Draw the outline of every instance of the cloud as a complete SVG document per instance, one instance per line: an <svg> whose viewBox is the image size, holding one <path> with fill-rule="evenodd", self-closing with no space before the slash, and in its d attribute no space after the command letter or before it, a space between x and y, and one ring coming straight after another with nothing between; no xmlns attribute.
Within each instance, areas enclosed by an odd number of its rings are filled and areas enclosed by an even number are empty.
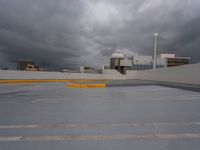
<svg viewBox="0 0 200 150"><path fill-rule="evenodd" d="M170 52L175 53L180 56L188 56L192 58L193 62L199 62L200 33L199 25L200 15L200 0L182 0L181 2L177 0L172 1L170 0L106 0L56 0L17 0L13 1L5 0L0 0L0 46L1 64L14 64L18 58L27 58L32 59L41 66L52 69L69 68L77 68L82 65L101 66L102 64L109 63L109 56L119 47L126 50L127 55L138 53L148 55L152 55L153 51L153 33L158 31L159 35L158 47L160 52Z"/></svg>

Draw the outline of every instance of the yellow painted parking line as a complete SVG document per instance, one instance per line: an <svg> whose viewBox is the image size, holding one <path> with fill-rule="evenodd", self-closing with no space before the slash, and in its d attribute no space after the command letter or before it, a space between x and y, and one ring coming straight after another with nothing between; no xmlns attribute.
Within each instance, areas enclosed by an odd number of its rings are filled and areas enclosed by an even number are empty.
<svg viewBox="0 0 200 150"><path fill-rule="evenodd" d="M0 142L8 142L13 141L11 142L18 141L101 141L120 140L143 140L162 139L169 139L167 140L174 139L200 139L200 134L196 133L185 133L183 134L122 134L104 135L64 135L46 136L20 136L4 137L0 137Z"/></svg>
<svg viewBox="0 0 200 150"><path fill-rule="evenodd" d="M11 84L15 83L13 84L18 83L38 83L53 82L105 82L109 80L101 79L21 79L17 80L13 79L4 80L0 79L0 83L11 83Z"/></svg>
<svg viewBox="0 0 200 150"><path fill-rule="evenodd" d="M65 85L67 86L65 87L72 88L105 88L106 86L106 84L80 84L74 83L70 83Z"/></svg>

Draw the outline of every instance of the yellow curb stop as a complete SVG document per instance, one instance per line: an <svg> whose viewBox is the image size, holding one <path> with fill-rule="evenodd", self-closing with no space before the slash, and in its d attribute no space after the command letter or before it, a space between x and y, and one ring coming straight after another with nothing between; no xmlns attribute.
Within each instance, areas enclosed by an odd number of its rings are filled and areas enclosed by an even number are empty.
<svg viewBox="0 0 200 150"><path fill-rule="evenodd" d="M70 88L105 88L106 86L106 84L78 84L70 83L65 85L67 86L65 87Z"/></svg>

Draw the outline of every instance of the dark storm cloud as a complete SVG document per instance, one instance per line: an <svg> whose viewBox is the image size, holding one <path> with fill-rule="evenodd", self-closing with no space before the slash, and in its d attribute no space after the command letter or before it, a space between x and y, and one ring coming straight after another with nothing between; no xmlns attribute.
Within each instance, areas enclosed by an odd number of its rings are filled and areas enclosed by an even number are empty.
<svg viewBox="0 0 200 150"><path fill-rule="evenodd" d="M32 59L41 66L52 68L66 68L77 67L80 65L91 65L93 66L108 63L110 54L120 47L129 55L137 53L151 55L153 50L153 32L159 32L159 52L172 52L182 56L191 56L194 62L200 61L199 57L200 53L199 49L200 45L200 30L199 26L200 20L200 0L184 0L180 1L176 0L122 0L56 0L17 0L13 1L9 0L0 0L0 54L1 62L13 63L20 58L27 58Z"/></svg>

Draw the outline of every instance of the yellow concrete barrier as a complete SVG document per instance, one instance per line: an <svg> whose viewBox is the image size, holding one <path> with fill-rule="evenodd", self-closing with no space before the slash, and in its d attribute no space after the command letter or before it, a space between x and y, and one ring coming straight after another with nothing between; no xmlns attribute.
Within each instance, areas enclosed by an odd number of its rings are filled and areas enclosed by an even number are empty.
<svg viewBox="0 0 200 150"><path fill-rule="evenodd" d="M65 85L67 86L65 87L72 88L105 88L106 86L106 84L78 84L74 83L70 83Z"/></svg>
<svg viewBox="0 0 200 150"><path fill-rule="evenodd" d="M0 83L8 83L12 84L19 83L39 83L54 82L105 82L108 80L101 79L103 80L99 79L22 79L18 80L12 79L8 79L4 80L0 79Z"/></svg>

